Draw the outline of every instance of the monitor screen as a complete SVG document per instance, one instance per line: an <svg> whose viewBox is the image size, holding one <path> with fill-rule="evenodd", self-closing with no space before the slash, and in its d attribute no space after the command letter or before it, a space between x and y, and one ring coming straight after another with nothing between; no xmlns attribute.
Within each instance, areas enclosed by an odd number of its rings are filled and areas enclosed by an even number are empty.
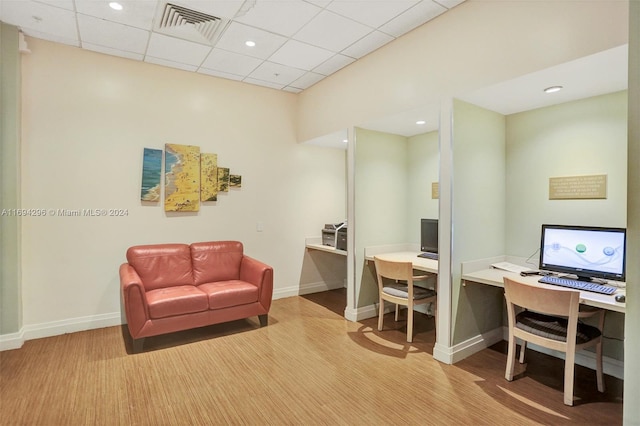
<svg viewBox="0 0 640 426"><path fill-rule="evenodd" d="M624 281L625 277L625 260L626 230L622 228L613 228L578 226L554 225L542 225L539 269L576 275L582 280L589 280L593 278L600 278Z"/></svg>
<svg viewBox="0 0 640 426"><path fill-rule="evenodd" d="M421 251L425 252L438 253L438 219L421 219Z"/></svg>

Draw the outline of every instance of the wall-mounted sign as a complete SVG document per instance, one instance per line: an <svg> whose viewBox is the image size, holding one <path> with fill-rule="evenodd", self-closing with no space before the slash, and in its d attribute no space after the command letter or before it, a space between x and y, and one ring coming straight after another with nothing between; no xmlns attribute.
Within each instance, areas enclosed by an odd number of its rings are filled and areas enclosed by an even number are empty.
<svg viewBox="0 0 640 426"><path fill-rule="evenodd" d="M549 178L549 200L572 199L607 199L607 175L586 175L584 176L553 177Z"/></svg>
<svg viewBox="0 0 640 426"><path fill-rule="evenodd" d="M439 199L439 183L437 182L433 182L432 185L432 199Z"/></svg>

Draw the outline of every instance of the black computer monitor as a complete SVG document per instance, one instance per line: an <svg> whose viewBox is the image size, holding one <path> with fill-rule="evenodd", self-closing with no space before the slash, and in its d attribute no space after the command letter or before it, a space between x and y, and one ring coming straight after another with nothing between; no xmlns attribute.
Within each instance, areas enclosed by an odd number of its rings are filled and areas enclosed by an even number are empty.
<svg viewBox="0 0 640 426"><path fill-rule="evenodd" d="M438 219L424 219L424 217L421 221L421 242L420 244L422 252L438 253Z"/></svg>
<svg viewBox="0 0 640 426"><path fill-rule="evenodd" d="M594 278L600 278L621 281L625 281L625 263L626 229L582 226L550 225L542 225L539 269L575 275L580 280L588 281Z"/></svg>

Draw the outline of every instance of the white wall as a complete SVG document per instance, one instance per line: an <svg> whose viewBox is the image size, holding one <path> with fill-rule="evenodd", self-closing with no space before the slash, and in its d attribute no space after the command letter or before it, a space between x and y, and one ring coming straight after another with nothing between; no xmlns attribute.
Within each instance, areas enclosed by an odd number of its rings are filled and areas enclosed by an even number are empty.
<svg viewBox="0 0 640 426"><path fill-rule="evenodd" d="M627 162L627 93L624 91L507 116L506 124L507 138L507 199L506 246L508 255L527 257L535 253L540 243L540 226L544 223L576 225L626 227ZM607 198L602 200L549 200L549 177L607 174ZM532 259L537 265L537 256Z"/></svg>
<svg viewBox="0 0 640 426"><path fill-rule="evenodd" d="M113 322L120 314L118 266L124 261L127 247L138 244L235 239L244 242L246 253L274 266L275 298L297 293L305 250L304 237L318 235L323 224L346 217L345 151L297 144L295 136L296 96L289 93L113 57L34 39L27 39L32 53L23 57L23 97L22 198L23 208L68 209L115 208L128 210L127 217L33 217L24 219L22 240L24 316L26 338L44 334L47 326L63 332L67 323ZM218 202L202 205L198 213L165 213L162 205L144 205L139 201L143 147L162 148L166 142L199 146L202 152L217 153L219 164L242 176L242 188L219 195ZM264 232L256 232L257 222L263 222Z"/></svg>
<svg viewBox="0 0 640 426"><path fill-rule="evenodd" d="M407 186L408 190L407 211L407 231L406 242L420 244L420 218L426 218L438 219L439 199L432 199L432 183L439 181L439 160L438 131L434 131L413 136L407 139L408 159L408 172Z"/></svg>
<svg viewBox="0 0 640 426"><path fill-rule="evenodd" d="M444 14L352 64L301 93L298 138L302 141L356 125L433 103L437 104L441 99L462 94L513 78L627 43L628 37L628 2L606 0L576 1L539 0L535 1L482 1L468 0Z"/></svg>
<svg viewBox="0 0 640 426"><path fill-rule="evenodd" d="M452 260L452 342L456 344L495 328L501 323L503 296L485 285L472 285L461 287L461 262L505 255L505 116L458 100L454 100L453 153Z"/></svg>

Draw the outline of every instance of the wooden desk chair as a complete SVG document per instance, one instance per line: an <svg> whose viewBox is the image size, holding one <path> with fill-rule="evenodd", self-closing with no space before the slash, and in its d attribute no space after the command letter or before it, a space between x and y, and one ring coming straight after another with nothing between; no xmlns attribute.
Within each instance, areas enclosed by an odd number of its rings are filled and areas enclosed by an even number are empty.
<svg viewBox="0 0 640 426"><path fill-rule="evenodd" d="M434 303L434 315L435 311L436 291L414 286L414 281L424 280L430 277L430 275L413 276L413 266L411 262L400 262L383 260L374 256L379 292L379 312L378 329L380 332L383 328L384 304L385 300L396 304L396 322L397 320L397 310L399 305L406 306L408 310L407 317L407 342L412 342L413 334L413 306L421 304Z"/></svg>
<svg viewBox="0 0 640 426"><path fill-rule="evenodd" d="M509 328L509 343L505 378L509 381L513 381L516 351L516 338L523 339L519 362L524 364L524 353L527 341L553 350L565 352L564 404L573 406L574 364L576 351L591 346L596 346L596 370L598 391L604 392L602 361L602 329L604 322L604 310L596 310L579 313L579 304L580 292L575 290L546 288L527 284L504 277L504 282ZM599 315L599 326L595 327L579 322L578 318ZM524 308L524 310L516 314L516 307Z"/></svg>

